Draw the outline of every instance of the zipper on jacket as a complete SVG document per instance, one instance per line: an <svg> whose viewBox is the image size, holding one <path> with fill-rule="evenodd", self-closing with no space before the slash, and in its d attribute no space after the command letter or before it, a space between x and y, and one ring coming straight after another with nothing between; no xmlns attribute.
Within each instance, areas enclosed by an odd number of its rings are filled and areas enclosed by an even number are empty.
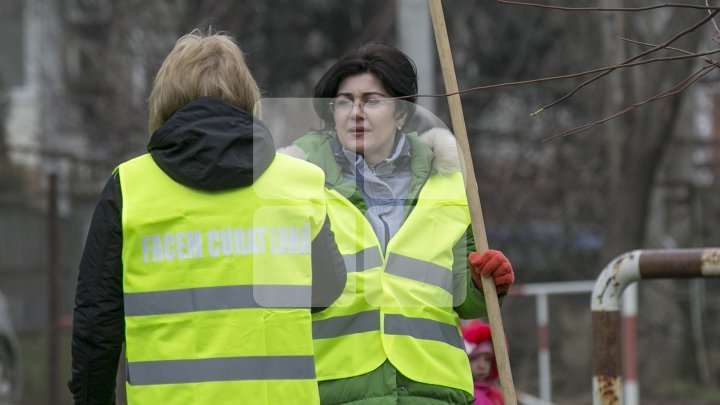
<svg viewBox="0 0 720 405"><path fill-rule="evenodd" d="M384 242L385 242L382 247L383 256L385 254L387 247L390 241L390 236L389 227L387 223L384 218L385 214L385 213L378 215L378 219L380 219L383 224L384 230ZM403 222L404 224L404 219ZM402 223L401 226L402 228Z"/></svg>

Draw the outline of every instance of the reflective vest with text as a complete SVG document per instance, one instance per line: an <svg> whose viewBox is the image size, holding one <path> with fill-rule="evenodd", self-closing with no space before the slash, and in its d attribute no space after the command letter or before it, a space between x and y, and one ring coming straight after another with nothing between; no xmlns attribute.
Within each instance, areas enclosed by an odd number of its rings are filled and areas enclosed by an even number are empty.
<svg viewBox="0 0 720 405"><path fill-rule="evenodd" d="M397 233L390 239L384 255L372 228L361 212L349 201L334 190L328 190L328 214L338 247L343 255L348 272L347 283L342 295L330 308L313 315L313 335L316 353L316 368L319 381L358 376L376 369L387 359L402 373L413 380L473 392L471 372L459 329L459 318L454 310L453 291L466 288L453 285L453 246L465 236L470 219L462 176L460 172L449 175L432 175L421 189L417 203Z"/></svg>
<svg viewBox="0 0 720 405"><path fill-rule="evenodd" d="M127 370L126 390L129 404L218 404L241 403L264 404L315 404L319 402L313 355L310 307L312 274L311 269L311 242L319 232L326 217L323 173L312 165L279 154L252 186L224 191L204 191L184 186L171 180L147 154L117 166L122 193L123 275Z"/></svg>

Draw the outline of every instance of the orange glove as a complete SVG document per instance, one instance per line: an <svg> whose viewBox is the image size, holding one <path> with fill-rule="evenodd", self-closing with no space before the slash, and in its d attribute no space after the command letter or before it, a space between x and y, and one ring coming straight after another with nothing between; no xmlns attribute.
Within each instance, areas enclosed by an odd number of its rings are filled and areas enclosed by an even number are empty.
<svg viewBox="0 0 720 405"><path fill-rule="evenodd" d="M482 284L481 277L492 275L498 295L507 292L516 279L510 263L503 253L497 250L489 250L482 254L475 252L471 252L468 258L470 267L471 276L476 286L482 291Z"/></svg>

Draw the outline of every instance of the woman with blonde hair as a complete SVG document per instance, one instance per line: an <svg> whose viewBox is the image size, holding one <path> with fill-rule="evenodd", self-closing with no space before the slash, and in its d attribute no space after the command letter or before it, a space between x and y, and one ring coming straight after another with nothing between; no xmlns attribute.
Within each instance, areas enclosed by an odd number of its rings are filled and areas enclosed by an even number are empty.
<svg viewBox="0 0 720 405"><path fill-rule="evenodd" d="M260 92L238 46L229 35L195 30L179 39L159 70L149 98L149 153L119 164L102 192L92 220L80 266L75 302L72 348L72 380L68 384L77 404L110 404L115 402L115 382L120 352L125 343L128 403L254 403L258 404L319 403L311 329L311 312L326 308L340 295L347 274L327 221L323 172L314 165L276 154L269 130L258 118Z"/></svg>

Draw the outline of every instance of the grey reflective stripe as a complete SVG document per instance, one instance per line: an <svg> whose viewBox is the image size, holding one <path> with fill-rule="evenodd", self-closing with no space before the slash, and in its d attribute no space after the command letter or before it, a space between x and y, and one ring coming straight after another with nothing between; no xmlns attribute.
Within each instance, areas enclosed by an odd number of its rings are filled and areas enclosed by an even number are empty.
<svg viewBox="0 0 720 405"><path fill-rule="evenodd" d="M370 247L354 254L347 254L343 256L347 272L358 272L381 266L382 264L382 260L378 247Z"/></svg>
<svg viewBox="0 0 720 405"><path fill-rule="evenodd" d="M452 294L453 292L453 274L451 270L435 264L410 257L395 254L391 254L388 258L385 270L386 273L411 279L436 286L441 288Z"/></svg>
<svg viewBox="0 0 720 405"><path fill-rule="evenodd" d="M192 383L247 380L308 380L315 379L314 356L254 356L250 357L216 358L206 359L131 362L127 363L127 378L130 385L147 385Z"/></svg>
<svg viewBox="0 0 720 405"><path fill-rule="evenodd" d="M310 308L311 286L270 285L245 285L243 286L225 286L163 291L135 293L124 293L125 316L157 315L189 312L249 308Z"/></svg>
<svg viewBox="0 0 720 405"><path fill-rule="evenodd" d="M390 335L405 335L420 339L439 341L453 346L464 351L465 349L459 333L456 327L452 325L427 319L419 318L411 318L400 315L392 314L386 314L384 318L384 333Z"/></svg>
<svg viewBox="0 0 720 405"><path fill-rule="evenodd" d="M313 338L318 339L331 338L358 333L373 331L379 331L380 327L380 314L379 310L371 310L350 315L339 316L326 319L313 321Z"/></svg>

